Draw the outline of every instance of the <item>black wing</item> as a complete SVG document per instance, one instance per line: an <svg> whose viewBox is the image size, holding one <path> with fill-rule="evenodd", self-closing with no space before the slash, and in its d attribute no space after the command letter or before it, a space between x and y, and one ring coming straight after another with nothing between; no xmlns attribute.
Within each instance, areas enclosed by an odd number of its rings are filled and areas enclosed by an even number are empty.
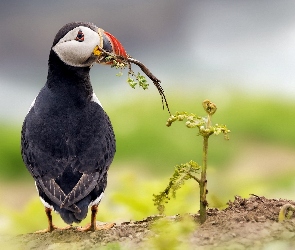
<svg viewBox="0 0 295 250"><path fill-rule="evenodd" d="M36 103L29 112L23 124L22 133L22 157L28 169L35 180L38 188L41 188L48 198L60 207L77 212L79 208L74 204L87 196L100 182L105 182L108 169L113 159L115 152L115 139L112 127L109 118L100 106L97 103L91 102L86 107L69 110L57 108L48 110L46 106ZM101 183L101 189L104 190L106 183Z"/></svg>

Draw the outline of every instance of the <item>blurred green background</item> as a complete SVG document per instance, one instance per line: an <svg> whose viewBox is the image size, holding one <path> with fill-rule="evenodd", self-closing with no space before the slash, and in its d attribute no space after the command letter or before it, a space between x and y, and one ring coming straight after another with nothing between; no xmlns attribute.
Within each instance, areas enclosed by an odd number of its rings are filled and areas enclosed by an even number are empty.
<svg viewBox="0 0 295 250"><path fill-rule="evenodd" d="M250 1L244 2L222 1L117 1L66 1L50 3L43 1L27 1L23 3L14 0L0 4L1 35L0 46L0 109L0 233L25 233L45 228L47 224L44 208L38 198L33 181L22 162L20 152L20 133L22 122L31 103L46 80L48 52L57 30L66 23L75 20L91 21L113 34L121 41L130 54L144 63L161 80L172 113L179 111L193 112L201 116L205 115L201 105L203 99L211 99L219 108L213 118L213 123L226 124L231 131L230 140L226 142L222 136L211 136L209 142L208 197L209 207L225 207L227 201L237 195L247 197L252 193L273 198L294 199L295 193L295 126L294 111L295 19L294 15L295 5L293 1L282 1L278 7L277 1ZM168 128L164 125L169 116L167 110L163 111L160 97L155 87L150 85L149 90L131 89L126 82L127 72L121 77L116 77L116 70L96 65L91 72L93 87L104 108L111 118L117 139L117 153L109 172L108 188L99 209L98 220L118 222L139 219L157 213L152 201L152 194L164 190L175 165L192 160L202 163L202 138L197 136L197 130L187 128L180 121ZM171 200L167 206L167 214L198 212L198 185L190 180L179 192L176 200ZM55 225L64 226L58 216L54 214Z"/></svg>

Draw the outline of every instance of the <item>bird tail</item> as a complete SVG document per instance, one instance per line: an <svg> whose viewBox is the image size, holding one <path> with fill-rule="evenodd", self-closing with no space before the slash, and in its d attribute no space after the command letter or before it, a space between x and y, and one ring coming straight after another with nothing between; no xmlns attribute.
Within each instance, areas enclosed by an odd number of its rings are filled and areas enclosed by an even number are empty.
<svg viewBox="0 0 295 250"><path fill-rule="evenodd" d="M56 210L60 215L64 222L68 224L79 223L84 219L85 219L88 213L88 206L91 200L90 196L86 196L86 197L75 204L79 209L75 211L64 208L57 208Z"/></svg>

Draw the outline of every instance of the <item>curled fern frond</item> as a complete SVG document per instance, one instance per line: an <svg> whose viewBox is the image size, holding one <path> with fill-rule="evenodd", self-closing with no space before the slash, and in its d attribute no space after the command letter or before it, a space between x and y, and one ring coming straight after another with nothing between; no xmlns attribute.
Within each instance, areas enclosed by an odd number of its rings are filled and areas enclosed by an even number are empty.
<svg viewBox="0 0 295 250"><path fill-rule="evenodd" d="M228 140L230 131L231 130L227 129L226 125L222 125L216 124L214 126L210 125L208 126L209 117L201 117L196 115L192 113L182 112L176 112L175 114L170 116L166 122L166 126L169 127L171 126L173 122L178 121L185 121L185 123L186 127L191 128L196 128L200 129L198 135L205 136L209 136L213 134L218 135L222 132L224 134L224 138ZM211 111L213 115L217 108L214 111L212 107Z"/></svg>

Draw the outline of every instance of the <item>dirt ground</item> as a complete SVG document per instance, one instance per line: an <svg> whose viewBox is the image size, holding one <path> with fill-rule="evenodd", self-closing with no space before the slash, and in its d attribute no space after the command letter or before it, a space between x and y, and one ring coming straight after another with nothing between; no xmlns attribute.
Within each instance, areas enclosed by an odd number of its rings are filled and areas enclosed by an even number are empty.
<svg viewBox="0 0 295 250"><path fill-rule="evenodd" d="M2 239L5 243L6 249L30 249L34 250L73 249L175 249L259 249L267 250L276 249L295 249L295 218L278 223L278 215L281 207L287 203L295 204L294 201L279 199L270 199L253 195L248 199L244 199L238 196L234 197L234 201L228 201L228 206L225 210L212 209L208 209L208 220L202 225L198 227L186 237L175 237L175 233L172 237L177 238L178 245L168 246L169 245L153 244L153 239L158 239L161 232L150 228L155 222L164 219L160 216L151 216L141 221L132 221L119 224L108 230L103 230L95 232L79 232L74 228L63 230L56 230L51 233L44 233L19 235L13 238ZM170 217L166 217L171 224L180 223L182 217L178 215ZM198 215L190 215L194 220L197 225ZM169 238L169 231L166 237Z"/></svg>

